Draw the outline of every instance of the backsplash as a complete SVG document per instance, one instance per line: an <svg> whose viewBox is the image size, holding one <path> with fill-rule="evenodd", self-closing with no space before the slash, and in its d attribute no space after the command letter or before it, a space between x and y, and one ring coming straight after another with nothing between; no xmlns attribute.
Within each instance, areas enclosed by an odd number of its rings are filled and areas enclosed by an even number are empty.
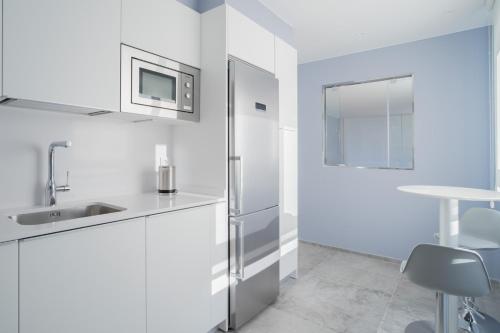
<svg viewBox="0 0 500 333"><path fill-rule="evenodd" d="M165 156L156 156L165 152L171 163L173 142L171 126L162 122L133 123L112 118L100 117L91 118L86 116L31 110L0 106L0 182L2 190L0 194L0 209L43 204L44 191L48 170L48 146L52 141L71 140L73 144L71 148L56 150L55 176L58 186L66 183L66 170L70 171L69 183L72 189L66 193L58 193L58 202L156 191L156 164Z"/></svg>

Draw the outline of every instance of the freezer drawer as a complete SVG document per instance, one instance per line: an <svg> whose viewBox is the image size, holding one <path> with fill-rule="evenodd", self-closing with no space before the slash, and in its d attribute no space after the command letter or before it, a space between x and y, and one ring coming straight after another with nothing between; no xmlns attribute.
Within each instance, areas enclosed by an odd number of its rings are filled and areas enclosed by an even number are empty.
<svg viewBox="0 0 500 333"><path fill-rule="evenodd" d="M230 328L237 328L261 311L277 298L279 290L279 207L274 207L254 213L230 218L230 268L232 276L230 290Z"/></svg>
<svg viewBox="0 0 500 333"><path fill-rule="evenodd" d="M256 68L243 62L231 60L229 66L230 79L229 136L230 210L233 215L244 215L278 205L279 199L279 134L277 89L279 84L272 74Z"/></svg>
<svg viewBox="0 0 500 333"><path fill-rule="evenodd" d="M238 281L237 285L231 288L230 293L230 328L234 330L239 328L254 317L259 313L264 310L275 301L279 293L279 262L277 262L251 278L244 281Z"/></svg>

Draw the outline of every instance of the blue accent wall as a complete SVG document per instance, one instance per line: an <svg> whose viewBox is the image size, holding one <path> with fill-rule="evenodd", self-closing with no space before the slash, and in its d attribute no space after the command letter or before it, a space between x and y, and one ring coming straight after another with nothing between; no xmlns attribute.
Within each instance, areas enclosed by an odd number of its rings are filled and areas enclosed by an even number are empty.
<svg viewBox="0 0 500 333"><path fill-rule="evenodd" d="M225 0L198 0L198 11L201 13L205 12L209 10L219 6L225 3Z"/></svg>
<svg viewBox="0 0 500 333"><path fill-rule="evenodd" d="M299 235L302 240L400 259L405 258L416 244L424 242L434 243L433 234L438 231L439 207L438 200L422 198L396 191L397 186L415 184L444 185L490 188L490 54L489 28L481 28L430 39L299 65ZM323 117L322 85L352 81L360 81L405 75L414 74L415 136L415 171L362 169L323 166ZM494 275L500 277L498 263Z"/></svg>
<svg viewBox="0 0 500 333"><path fill-rule="evenodd" d="M281 19L260 2L257 0L178 0L178 1L199 12L202 13L226 3L239 11L266 29L279 37L288 43L294 46L294 35L293 28Z"/></svg>
<svg viewBox="0 0 500 333"><path fill-rule="evenodd" d="M200 0L176 0L191 8L199 12L200 10L199 11Z"/></svg>

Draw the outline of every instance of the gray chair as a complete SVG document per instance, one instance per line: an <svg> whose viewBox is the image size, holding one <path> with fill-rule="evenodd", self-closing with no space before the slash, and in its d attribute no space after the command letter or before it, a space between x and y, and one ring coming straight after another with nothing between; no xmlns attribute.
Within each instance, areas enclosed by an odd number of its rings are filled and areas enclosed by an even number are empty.
<svg viewBox="0 0 500 333"><path fill-rule="evenodd" d="M401 271L410 281L422 287L436 291L438 296L438 303L436 315L435 332L442 332L442 293L463 297L479 297L488 295L492 290L488 274L481 257L478 253L470 250L427 244L422 244L415 247L407 261L402 264ZM500 324L490 316L476 312L472 309L468 309L471 314L468 330L475 333L500 333ZM434 332L432 324L424 321L419 321L409 325L405 332L412 333Z"/></svg>
<svg viewBox="0 0 500 333"><path fill-rule="evenodd" d="M493 209L483 208L471 208L460 218L459 223L460 232L459 237L459 247L477 250L493 250L500 249L500 212ZM436 238L439 239L439 234L435 234Z"/></svg>
<svg viewBox="0 0 500 333"><path fill-rule="evenodd" d="M483 208L471 208L460 218L459 223L460 227L459 242L459 247L475 250L481 254L490 251L494 251L500 249L500 212L493 209ZM471 317L477 317L484 314L480 313L476 305L473 297L468 297L463 300L463 305L461 313L460 323L462 327L466 326ZM439 239L439 234L436 234L436 238Z"/></svg>

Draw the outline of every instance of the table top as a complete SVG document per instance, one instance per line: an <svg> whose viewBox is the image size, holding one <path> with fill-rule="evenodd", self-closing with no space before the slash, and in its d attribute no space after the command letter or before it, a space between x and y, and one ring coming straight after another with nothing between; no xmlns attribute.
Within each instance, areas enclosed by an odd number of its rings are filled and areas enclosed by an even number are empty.
<svg viewBox="0 0 500 333"><path fill-rule="evenodd" d="M411 186L402 186L398 187L398 190L404 192L430 197L444 199L452 199L466 201L500 201L500 192L490 190L474 188L469 188L446 186L413 185Z"/></svg>

